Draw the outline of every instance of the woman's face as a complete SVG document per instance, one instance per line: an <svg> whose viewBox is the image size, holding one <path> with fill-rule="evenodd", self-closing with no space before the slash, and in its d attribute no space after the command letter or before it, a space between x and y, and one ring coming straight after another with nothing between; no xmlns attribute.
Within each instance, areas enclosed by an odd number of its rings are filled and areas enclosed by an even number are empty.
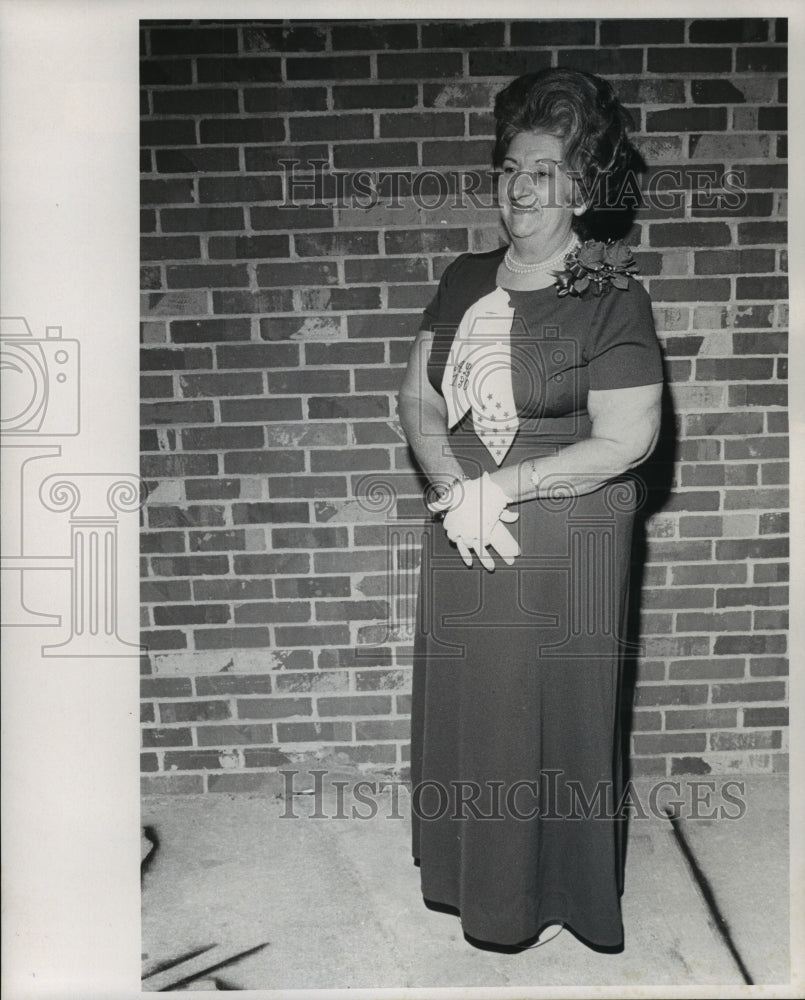
<svg viewBox="0 0 805 1000"><path fill-rule="evenodd" d="M569 236L574 214L581 214L584 208L574 207L572 182L567 173L567 164L563 163L564 150L562 140L553 135L542 132L523 132L515 135L508 147L499 181L498 195L502 220L512 239L533 247L535 253L544 248L546 256L556 251Z"/></svg>

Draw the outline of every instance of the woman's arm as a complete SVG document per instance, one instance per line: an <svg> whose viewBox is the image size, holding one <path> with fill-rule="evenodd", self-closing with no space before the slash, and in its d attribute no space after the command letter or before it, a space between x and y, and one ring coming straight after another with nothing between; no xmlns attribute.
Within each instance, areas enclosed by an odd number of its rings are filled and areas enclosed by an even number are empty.
<svg viewBox="0 0 805 1000"><path fill-rule="evenodd" d="M566 492L589 493L645 460L656 446L660 423L662 383L635 387L589 391L587 404L593 427L590 438L561 449L557 454L523 461L517 465L498 469L490 477L514 503L561 492L563 485L567 484Z"/></svg>
<svg viewBox="0 0 805 1000"><path fill-rule="evenodd" d="M412 346L398 398L398 408L401 425L408 441L421 468L431 483L448 485L457 479L461 479L463 471L449 444L447 421L447 409L444 399L432 386L427 377L427 363L433 336L432 331L422 330L417 336Z"/></svg>

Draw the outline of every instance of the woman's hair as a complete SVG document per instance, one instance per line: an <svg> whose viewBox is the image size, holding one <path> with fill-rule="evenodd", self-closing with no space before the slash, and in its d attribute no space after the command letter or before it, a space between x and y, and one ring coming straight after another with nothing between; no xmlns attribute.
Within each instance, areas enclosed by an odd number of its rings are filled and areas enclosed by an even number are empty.
<svg viewBox="0 0 805 1000"><path fill-rule="evenodd" d="M499 168L502 164L511 141L517 133L541 131L552 134L564 142L567 166L577 177L582 197L593 197L594 201L579 221L582 229L589 230L596 210L604 199L607 207L622 216L625 206L614 202L630 170L638 170L644 165L629 139L628 132L633 126L631 115L622 105L608 82L590 73L558 66L518 77L502 90L495 98L496 140L493 155L494 167ZM629 190L631 209L635 208L636 187ZM610 223L616 223L610 212Z"/></svg>

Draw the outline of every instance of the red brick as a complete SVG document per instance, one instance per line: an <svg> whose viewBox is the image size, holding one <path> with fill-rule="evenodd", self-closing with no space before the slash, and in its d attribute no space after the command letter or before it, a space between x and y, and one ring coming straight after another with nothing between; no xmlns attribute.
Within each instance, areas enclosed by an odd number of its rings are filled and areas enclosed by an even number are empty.
<svg viewBox="0 0 805 1000"><path fill-rule="evenodd" d="M351 589L349 577L336 577L294 578L277 581L276 588L278 597L285 598L340 597L348 597Z"/></svg>
<svg viewBox="0 0 805 1000"><path fill-rule="evenodd" d="M390 719L388 720L379 720L355 723L356 740L396 740L410 738L410 722L406 719Z"/></svg>
<svg viewBox="0 0 805 1000"><path fill-rule="evenodd" d="M271 646L269 628L230 628L202 629L196 628L193 633L195 648L199 650L216 649L267 647Z"/></svg>
<svg viewBox="0 0 805 1000"><path fill-rule="evenodd" d="M651 684L637 689L635 693L635 704L644 706L701 704L706 702L708 697L708 685L695 684L675 685L657 685Z"/></svg>
<svg viewBox="0 0 805 1000"><path fill-rule="evenodd" d="M167 265L166 270L167 287L171 289L232 287L248 287L249 281L248 272L245 264L224 265L220 264L201 264L197 265Z"/></svg>
<svg viewBox="0 0 805 1000"><path fill-rule="evenodd" d="M311 610L309 602L301 601L265 601L240 604L235 607L235 624L255 624L285 622L303 622L311 620Z"/></svg>
<svg viewBox="0 0 805 1000"><path fill-rule="evenodd" d="M601 20L600 25L601 45L635 45L661 43L684 43L684 22L680 19L629 19ZM593 39L586 44L594 44L594 30ZM590 24L594 28L593 22L585 22Z"/></svg>
<svg viewBox="0 0 805 1000"><path fill-rule="evenodd" d="M760 514L759 525L759 535L780 534L787 534L789 530L789 515L783 512ZM781 540L783 544L783 550L778 554L782 555L787 554L787 549L785 540Z"/></svg>
<svg viewBox="0 0 805 1000"><path fill-rule="evenodd" d="M729 684L714 684L712 691L712 699L714 703L727 702L762 701L780 701L785 698L786 688L785 681L757 681Z"/></svg>
<svg viewBox="0 0 805 1000"><path fill-rule="evenodd" d="M767 380L773 377L773 363L771 359L759 358L698 358L696 364L696 378L701 381L722 380Z"/></svg>
<svg viewBox="0 0 805 1000"><path fill-rule="evenodd" d="M732 50L725 47L657 47L649 48L647 52L647 71L674 74L707 73L709 74L732 71Z"/></svg>
<svg viewBox="0 0 805 1000"><path fill-rule="evenodd" d="M716 558L720 560L734 560L757 559L780 558L788 555L788 541L785 537L774 539L770 538L750 539L728 539L716 541Z"/></svg>
<svg viewBox="0 0 805 1000"><path fill-rule="evenodd" d="M726 635L716 637L713 652L717 655L738 655L772 653L784 653L786 649L786 639L785 635L761 634L751 635Z"/></svg>
<svg viewBox="0 0 805 1000"><path fill-rule="evenodd" d="M282 743L299 742L307 742L320 744L322 740L347 741L352 739L352 724L347 722L306 722L304 723L278 723L276 727L277 731L277 740Z"/></svg>
<svg viewBox="0 0 805 1000"><path fill-rule="evenodd" d="M295 252L300 256L307 257L329 257L345 255L355 255L378 252L378 234L374 232L351 231L347 232L334 233L294 234L294 241Z"/></svg>
<svg viewBox="0 0 805 1000"><path fill-rule="evenodd" d="M229 453L224 456L224 471L231 474L254 475L269 474L273 475L301 471L304 466L304 455L300 452L285 452L274 450L261 450L255 451Z"/></svg>
<svg viewBox="0 0 805 1000"><path fill-rule="evenodd" d="M757 658L753 657L749 662L749 672L752 677L788 677L788 658L784 656L762 656Z"/></svg>
<svg viewBox="0 0 805 1000"><path fill-rule="evenodd" d="M787 67L787 53L785 47L738 47L736 51L736 63L735 68L737 72L785 72Z"/></svg>
<svg viewBox="0 0 805 1000"><path fill-rule="evenodd" d="M753 579L755 583L770 582L786 582L789 578L789 567L787 563L756 563L753 567Z"/></svg>
<svg viewBox="0 0 805 1000"><path fill-rule="evenodd" d="M300 527L298 528L277 528L272 530L272 541L274 548L297 548L302 549L325 548L346 548L348 541L347 527L326 528L320 527Z"/></svg>
<svg viewBox="0 0 805 1000"><path fill-rule="evenodd" d="M768 354L785 353L788 346L788 335L786 331L765 331L757 333L734 333L732 337L733 353L741 355L750 354Z"/></svg>
<svg viewBox="0 0 805 1000"><path fill-rule="evenodd" d="M384 647L366 648L362 647L340 648L323 649L318 656L318 665L319 669L338 668L389 666L392 661L391 649Z"/></svg>
<svg viewBox="0 0 805 1000"><path fill-rule="evenodd" d="M648 111L646 115L646 132L673 132L725 130L727 123L726 107L690 107L688 108L676 108L654 111Z"/></svg>
<svg viewBox="0 0 805 1000"><path fill-rule="evenodd" d="M215 746L228 747L241 745L273 743L273 728L270 724L264 725L235 725L217 726L207 725L197 727L196 732L199 746Z"/></svg>
<svg viewBox="0 0 805 1000"><path fill-rule="evenodd" d="M380 115L380 138L407 138L412 135L433 137L460 136L464 135L464 114L452 112L399 113Z"/></svg>
<svg viewBox="0 0 805 1000"><path fill-rule="evenodd" d="M242 175L231 176L203 177L199 179L199 202L204 203L231 202L249 204L266 201L278 201L282 196L282 179L277 176L254 177Z"/></svg>
<svg viewBox="0 0 805 1000"><path fill-rule="evenodd" d="M250 698L237 700L237 710L239 719L285 719L300 716L310 716L312 712L312 702L310 698L273 698Z"/></svg>
<svg viewBox="0 0 805 1000"><path fill-rule="evenodd" d="M726 79L691 80L691 92L693 100L696 104L746 103L746 99L743 92L731 81Z"/></svg>
<svg viewBox="0 0 805 1000"><path fill-rule="evenodd" d="M296 574L309 572L310 556L304 553L257 553L243 556L235 554L234 561L234 570L236 574L260 575Z"/></svg>
<svg viewBox="0 0 805 1000"><path fill-rule="evenodd" d="M389 401L387 397L375 395L355 395L348 397L339 398L327 397L311 397L308 402L308 416L312 419L318 419L349 420L374 417L386 419L389 415Z"/></svg>
<svg viewBox="0 0 805 1000"><path fill-rule="evenodd" d="M675 587L666 589L643 589L643 607L654 609L666 608L671 609L694 608L713 608L715 590L711 587L700 587L686 588Z"/></svg>
<svg viewBox="0 0 805 1000"><path fill-rule="evenodd" d="M671 775L684 774L694 774L698 775L711 773L712 768L703 758L691 757L685 757L681 758L672 758L671 763Z"/></svg>
<svg viewBox="0 0 805 1000"><path fill-rule="evenodd" d="M197 722L221 720L230 718L230 712L229 703L224 700L197 700L185 702L162 702L158 705L161 723Z"/></svg>
<svg viewBox="0 0 805 1000"><path fill-rule="evenodd" d="M328 114L326 115L309 115L289 118L290 137L292 141L343 141L374 138L374 126L372 114L344 114L336 115ZM410 137L410 130L405 137Z"/></svg>
<svg viewBox="0 0 805 1000"><path fill-rule="evenodd" d="M151 580L141 580L140 585L140 600L145 603L156 603L176 601L188 601L191 599L190 582L183 580L173 581Z"/></svg>
<svg viewBox="0 0 805 1000"><path fill-rule="evenodd" d="M214 479L194 479L185 481L185 494L188 500L227 499L236 499L240 496L241 484L240 479L232 479L216 478Z"/></svg>
<svg viewBox="0 0 805 1000"><path fill-rule="evenodd" d="M199 530L188 532L188 549L192 552L230 551L243 550L247 547L245 531L228 529L215 531Z"/></svg>
<svg viewBox="0 0 805 1000"><path fill-rule="evenodd" d="M260 286L267 286L328 285L333 284L338 280L337 267L334 262L320 261L306 261L302 262L274 262L269 265L257 265L257 281Z"/></svg>
<svg viewBox="0 0 805 1000"><path fill-rule="evenodd" d="M274 50L279 52L320 51L326 49L327 39L327 29L323 24L307 25L292 24L275 26L251 25L242 29L244 50L248 52L259 52Z"/></svg>
<svg viewBox="0 0 805 1000"><path fill-rule="evenodd" d="M186 375L180 376L179 381L180 389L184 397L189 398L207 397L218 398L225 396L246 396L259 394L262 390L262 377L258 372L253 373Z"/></svg>
<svg viewBox="0 0 805 1000"><path fill-rule="evenodd" d="M759 507L764 509L787 508L789 503L789 493L787 489L769 489L741 490L730 491L725 497L725 510L755 510Z"/></svg>
<svg viewBox="0 0 805 1000"><path fill-rule="evenodd" d="M193 742L191 729L175 728L144 728L142 732L143 746L151 748L186 746L192 746Z"/></svg>
<svg viewBox="0 0 805 1000"><path fill-rule="evenodd" d="M174 119L140 120L140 142L143 147L170 146L179 146L191 144L196 141L195 124L192 120L178 117Z"/></svg>
<svg viewBox="0 0 805 1000"><path fill-rule="evenodd" d="M765 19L737 18L717 19L695 20L691 22L689 29L689 41L693 43L710 43L723 44L732 42L743 43L768 40L768 28L769 22Z"/></svg>
<svg viewBox="0 0 805 1000"><path fill-rule="evenodd" d="M784 276L768 276L759 277L743 277L739 276L736 280L736 300L748 299L752 300L776 298L786 298L788 294L788 279Z"/></svg>
<svg viewBox="0 0 805 1000"><path fill-rule="evenodd" d="M724 278L688 278L684 279L651 279L649 291L654 302L700 302L709 301L720 302L728 300L730 296L729 280Z"/></svg>
<svg viewBox="0 0 805 1000"><path fill-rule="evenodd" d="M774 250L721 250L719 251L696 251L694 255L695 269L695 274L727 274L770 271L774 271Z"/></svg>
<svg viewBox="0 0 805 1000"><path fill-rule="evenodd" d="M781 745L781 733L777 731L757 731L746 733L710 733L710 745L712 750L733 750L778 749Z"/></svg>
<svg viewBox="0 0 805 1000"><path fill-rule="evenodd" d="M746 708L743 713L744 725L748 727L753 726L787 726L789 717L788 708L784 707L770 707L766 708Z"/></svg>
<svg viewBox="0 0 805 1000"><path fill-rule="evenodd" d="M360 716L384 714L389 714L391 710L391 697L385 696L364 695L363 696L329 697L319 697L317 701L317 708L320 716Z"/></svg>
<svg viewBox="0 0 805 1000"><path fill-rule="evenodd" d="M185 202L189 203L194 201L194 181L190 179L173 179L169 180L141 180L140 185L140 206L169 204L173 204Z"/></svg>
<svg viewBox="0 0 805 1000"><path fill-rule="evenodd" d="M144 455L141 460L140 469L141 475L147 478L178 478L201 475L215 475L218 471L218 460L216 455L194 455L188 454L178 455L160 454L158 455Z"/></svg>
<svg viewBox="0 0 805 1000"><path fill-rule="evenodd" d="M302 408L301 399L290 397L277 397L275 398L257 398L237 400L223 400L220 405L222 421L237 423L245 421L273 421L302 420Z"/></svg>
<svg viewBox="0 0 805 1000"><path fill-rule="evenodd" d="M505 27L503 23L485 20L478 22L466 22L455 20L446 22L427 23L422 25L422 48L466 48L499 47L503 45ZM416 47L416 43L404 47Z"/></svg>
<svg viewBox="0 0 805 1000"><path fill-rule="evenodd" d="M335 167L339 169L353 168L363 170L382 168L416 167L418 163L417 145L413 142L395 141L374 142L338 145L333 148L333 162Z"/></svg>
<svg viewBox="0 0 805 1000"><path fill-rule="evenodd" d="M749 612L728 612L714 613L696 613L678 614L677 619L677 631L682 632L709 632L727 631L731 632L741 629L747 629L751 627L751 617Z"/></svg>
<svg viewBox="0 0 805 1000"><path fill-rule="evenodd" d="M755 222L739 223L737 227L738 239L739 244L749 245L768 244L785 244L787 239L787 224L783 221L777 222Z"/></svg>
<svg viewBox="0 0 805 1000"><path fill-rule="evenodd" d="M157 348L149 347L141 350L141 371L154 371L158 370L169 371L200 369L211 369L213 365L212 356L212 351L208 349L191 349Z"/></svg>
<svg viewBox="0 0 805 1000"><path fill-rule="evenodd" d="M706 735L702 733L681 733L677 734L653 734L641 735L637 734L633 736L634 749L636 754L653 754L658 755L672 753L703 751L706 749Z"/></svg>
<svg viewBox="0 0 805 1000"><path fill-rule="evenodd" d="M718 708L720 709L713 709L671 710L666 712L666 729L671 730L724 728L737 726L737 709Z"/></svg>
<svg viewBox="0 0 805 1000"><path fill-rule="evenodd" d="M157 236L152 238L143 238L140 242L140 252L141 260L191 260L201 258L199 239L193 236L185 237L171 237Z"/></svg>
<svg viewBox="0 0 805 1000"><path fill-rule="evenodd" d="M696 659L675 661L669 664L669 680L704 680L724 678L739 678L744 676L745 670L745 662L742 658L730 659Z"/></svg>
<svg viewBox="0 0 805 1000"><path fill-rule="evenodd" d="M407 108L417 106L417 86L413 84L355 84L357 85L341 86L335 85L332 89L334 110L342 110L381 108Z"/></svg>
<svg viewBox="0 0 805 1000"><path fill-rule="evenodd" d="M717 591L716 598L717 607L766 606L784 605L787 601L788 591L786 587L756 587L721 588Z"/></svg>
<svg viewBox="0 0 805 1000"><path fill-rule="evenodd" d="M176 794L198 794L204 791L204 778L200 775L185 775L173 774L148 777L141 779L141 792L144 796L151 795Z"/></svg>
<svg viewBox="0 0 805 1000"><path fill-rule="evenodd" d="M461 76L463 69L462 53L458 52L437 52L430 51L414 53L382 53L377 56L378 79L405 79L422 80Z"/></svg>
<svg viewBox="0 0 805 1000"><path fill-rule="evenodd" d="M307 499L320 498L339 498L348 496L346 478L338 476L294 476L272 478L269 483L269 492L272 498L298 497Z"/></svg>
<svg viewBox="0 0 805 1000"><path fill-rule="evenodd" d="M230 619L230 609L224 605L201 604L203 605L170 605L166 607L154 607L153 612L155 625L160 626L200 624L214 624L227 623Z"/></svg>

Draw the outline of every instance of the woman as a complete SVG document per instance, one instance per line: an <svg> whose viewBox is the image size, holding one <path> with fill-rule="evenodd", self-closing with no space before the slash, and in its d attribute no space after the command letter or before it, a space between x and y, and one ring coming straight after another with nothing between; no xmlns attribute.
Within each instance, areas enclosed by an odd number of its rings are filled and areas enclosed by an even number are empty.
<svg viewBox="0 0 805 1000"><path fill-rule="evenodd" d="M424 900L457 909L468 939L502 945L541 943L566 926L592 947L622 946L623 836L616 814L621 778L618 708L632 528L640 493L638 477L627 474L654 450L659 426L662 368L648 294L628 273L635 266L623 245L585 241L593 210L606 227L607 207L592 202L620 189L635 155L627 137L628 117L605 80L561 67L517 78L497 96L495 166L500 169L498 198L509 245L488 253L462 255L446 269L414 345L399 397L399 414L410 445L430 484L428 505L438 516L424 538L414 665L412 724L413 852L420 865ZM616 205L608 218L622 220Z"/></svg>

